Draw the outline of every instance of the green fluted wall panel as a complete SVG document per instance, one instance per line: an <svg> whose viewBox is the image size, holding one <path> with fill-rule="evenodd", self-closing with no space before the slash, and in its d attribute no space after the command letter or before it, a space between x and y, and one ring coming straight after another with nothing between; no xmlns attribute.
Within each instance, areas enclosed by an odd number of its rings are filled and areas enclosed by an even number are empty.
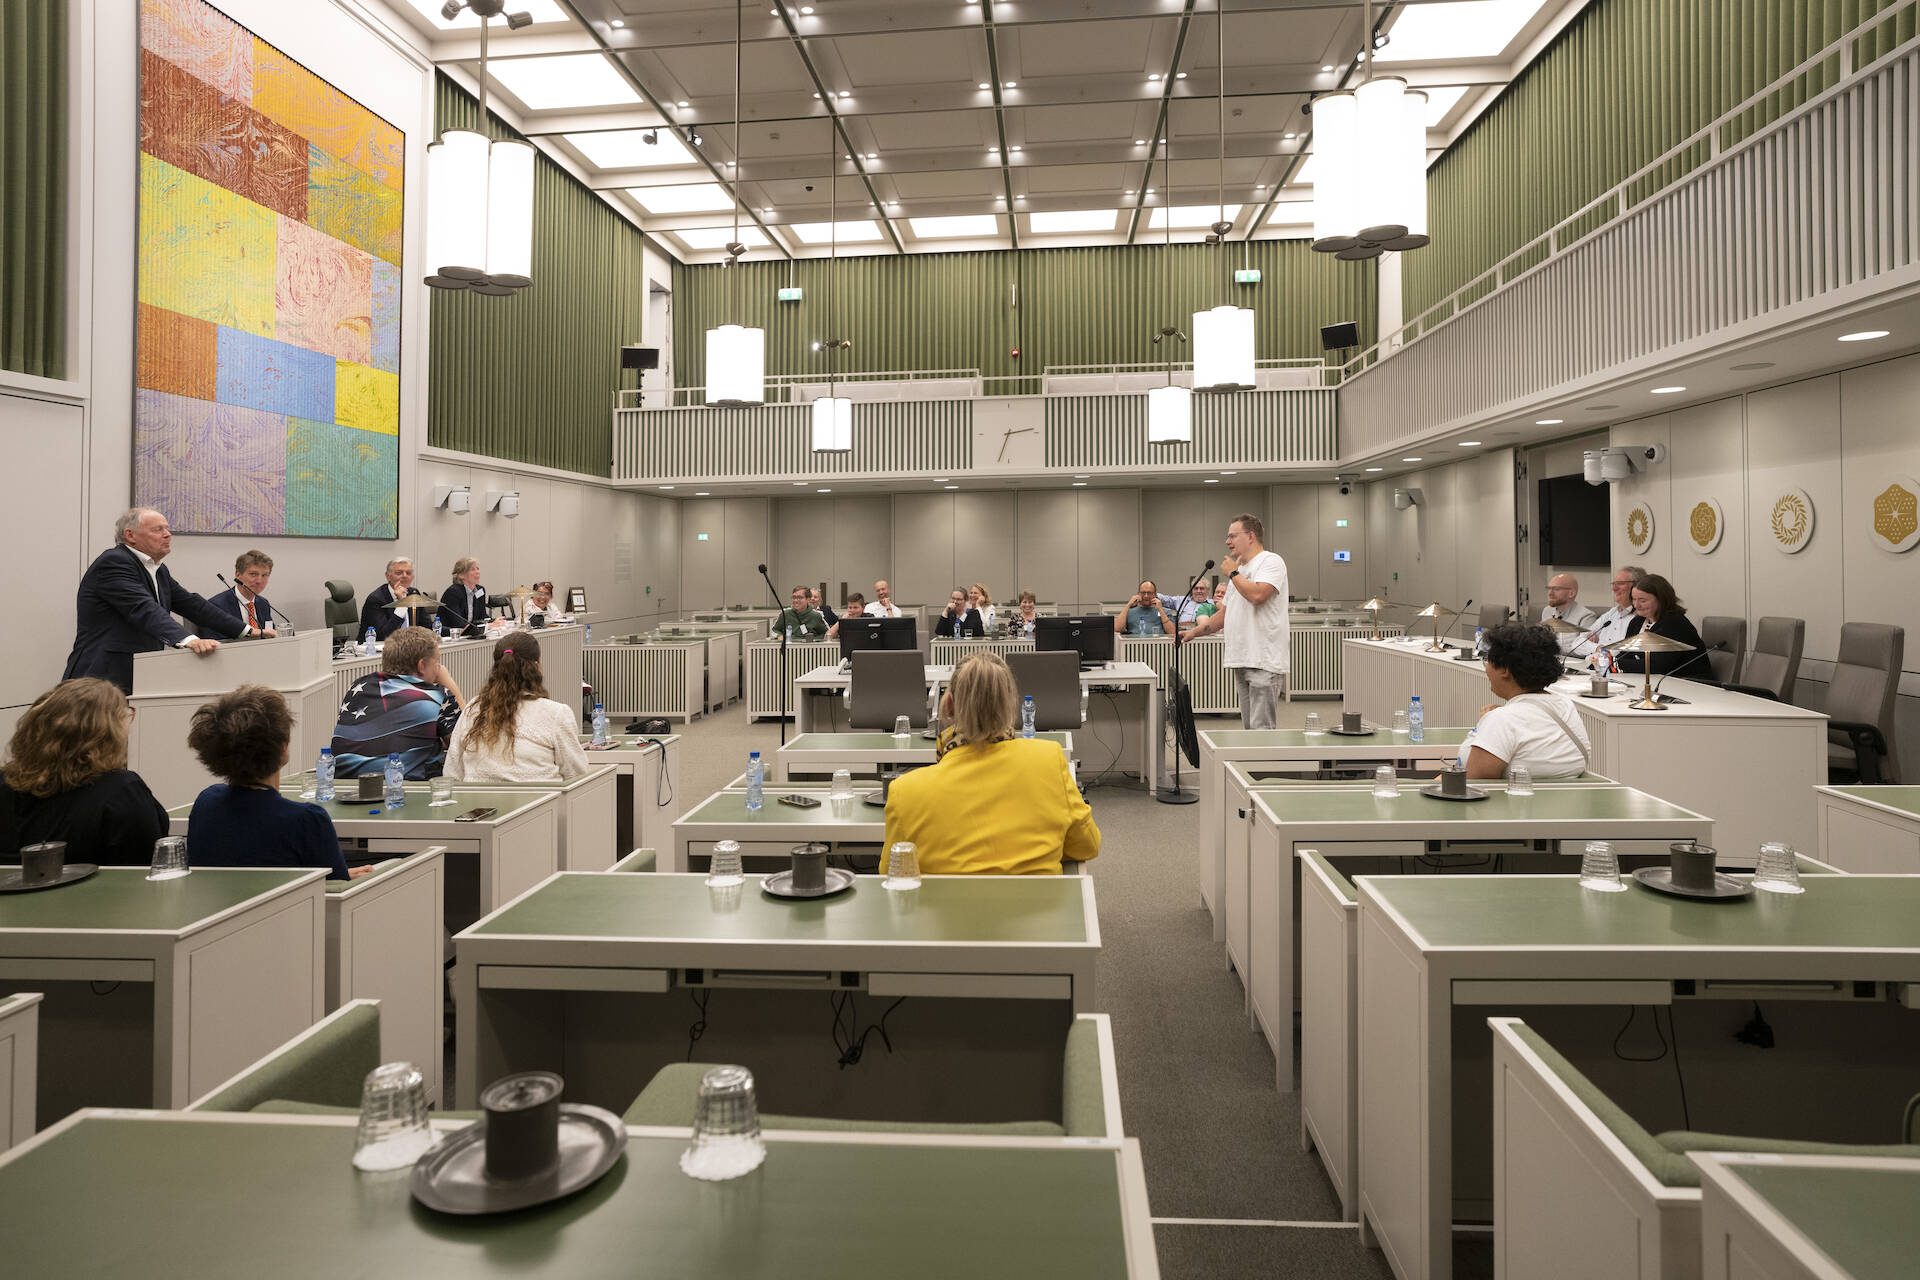
<svg viewBox="0 0 1920 1280"><path fill-rule="evenodd" d="M67 139L68 91L67 0L0 0L0 368L53 379L66 377Z"/></svg>
<svg viewBox="0 0 1920 1280"><path fill-rule="evenodd" d="M1907 0L1594 0L1428 171L1430 246L1404 256L1403 311L1409 321L1866 20ZM1837 80L1838 59L1828 59L1786 91L1769 96L1722 137L1733 144ZM1868 60L1915 33L1911 7L1876 29L1855 55ZM1638 185L1632 198L1642 199L1706 161L1709 149L1700 144Z"/></svg>
<svg viewBox="0 0 1920 1280"><path fill-rule="evenodd" d="M1319 358L1318 326L1348 319L1360 324L1363 342L1371 342L1376 321L1374 264L1340 263L1313 253L1304 241L1258 241L1249 247L1146 246L873 256L838 260L829 317L827 262L746 261L737 271L712 264L675 268L675 383L686 388L705 385L704 333L714 325L737 322L767 329L767 373L825 375L828 356L810 350L814 339L845 336L854 341L835 369L840 373L977 368L986 377L1030 377L1031 385L989 385L988 392L1038 391L1038 378L1047 365L1143 363L1164 357L1151 338L1167 322L1190 332L1192 313L1227 300L1256 309L1258 358ZM1244 262L1264 272L1257 287L1221 283ZM790 282L803 288L803 302L779 303L776 291ZM1175 256L1171 294L1165 278L1168 252ZM1182 347L1175 359L1190 360L1190 349Z"/></svg>
<svg viewBox="0 0 1920 1280"><path fill-rule="evenodd" d="M428 441L434 446L601 476L611 475L612 394L620 379L618 347L639 340L646 301L642 234L546 157L536 157L532 286L514 298L431 291ZM443 75L436 84L437 129L477 127L477 102ZM490 137L517 136L495 119L488 119Z"/></svg>

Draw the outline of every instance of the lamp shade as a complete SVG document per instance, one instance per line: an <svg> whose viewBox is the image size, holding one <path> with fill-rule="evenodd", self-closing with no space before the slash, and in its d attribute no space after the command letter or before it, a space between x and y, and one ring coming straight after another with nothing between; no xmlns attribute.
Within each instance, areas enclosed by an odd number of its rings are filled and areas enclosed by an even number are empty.
<svg viewBox="0 0 1920 1280"><path fill-rule="evenodd" d="M812 401L812 447L815 452L850 452L852 445L851 419L852 401L848 397L824 396Z"/></svg>
<svg viewBox="0 0 1920 1280"><path fill-rule="evenodd" d="M1184 387L1167 385L1151 388L1147 394L1148 422L1148 440L1150 444L1190 443L1192 439L1191 391Z"/></svg>
<svg viewBox="0 0 1920 1280"><path fill-rule="evenodd" d="M758 406L764 402L765 333L762 329L730 324L706 331L706 403L713 406L734 407Z"/></svg>
<svg viewBox="0 0 1920 1280"><path fill-rule="evenodd" d="M534 164L535 150L530 144L516 141L492 141L488 161L486 215L486 276L490 283L516 289L530 287Z"/></svg>
<svg viewBox="0 0 1920 1280"><path fill-rule="evenodd" d="M1313 102L1315 250L1353 259L1376 257L1383 250L1406 251L1428 244L1426 209L1426 97L1397 77L1382 77L1367 81L1352 92L1324 95Z"/></svg>
<svg viewBox="0 0 1920 1280"><path fill-rule="evenodd" d="M449 281L476 281L486 275L489 142L481 133L467 130L447 130L427 151L429 193L428 208L428 251L429 279L436 276Z"/></svg>
<svg viewBox="0 0 1920 1280"><path fill-rule="evenodd" d="M1597 485L1603 483L1602 462L1604 450L1588 450L1583 453L1583 478L1588 485Z"/></svg>
<svg viewBox="0 0 1920 1280"><path fill-rule="evenodd" d="M1618 481L1628 479L1632 473L1632 466L1628 455L1624 450L1610 449L1601 452L1600 464L1602 479L1609 481Z"/></svg>
<svg viewBox="0 0 1920 1280"><path fill-rule="evenodd" d="M1333 93L1313 100L1314 212L1314 250L1321 252L1341 252L1357 244L1356 196L1353 171L1357 170L1360 145L1358 106L1354 93Z"/></svg>
<svg viewBox="0 0 1920 1280"><path fill-rule="evenodd" d="M1194 351L1194 387L1203 391L1232 391L1252 389L1255 385L1255 319L1253 310L1223 305L1193 315Z"/></svg>

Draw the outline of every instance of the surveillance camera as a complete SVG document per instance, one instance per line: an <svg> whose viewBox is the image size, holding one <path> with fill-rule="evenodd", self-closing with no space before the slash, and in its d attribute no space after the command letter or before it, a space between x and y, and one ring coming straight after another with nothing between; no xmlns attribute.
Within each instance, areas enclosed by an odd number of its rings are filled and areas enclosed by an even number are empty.
<svg viewBox="0 0 1920 1280"><path fill-rule="evenodd" d="M1665 445L1656 443L1645 447L1638 451L1641 460L1650 465L1664 462L1667 455L1667 449Z"/></svg>
<svg viewBox="0 0 1920 1280"><path fill-rule="evenodd" d="M1341 496L1346 496L1350 495L1351 489L1350 483L1342 481L1339 486L1339 492Z"/></svg>
<svg viewBox="0 0 1920 1280"><path fill-rule="evenodd" d="M658 141L658 137L657 130L648 130L643 135L643 142L647 145L657 145Z"/></svg>
<svg viewBox="0 0 1920 1280"><path fill-rule="evenodd" d="M531 25L533 20L530 13L522 11L506 14L506 21L510 30L519 30Z"/></svg>
<svg viewBox="0 0 1920 1280"><path fill-rule="evenodd" d="M806 192L810 193L814 191L814 187L812 184L808 184L803 188Z"/></svg>

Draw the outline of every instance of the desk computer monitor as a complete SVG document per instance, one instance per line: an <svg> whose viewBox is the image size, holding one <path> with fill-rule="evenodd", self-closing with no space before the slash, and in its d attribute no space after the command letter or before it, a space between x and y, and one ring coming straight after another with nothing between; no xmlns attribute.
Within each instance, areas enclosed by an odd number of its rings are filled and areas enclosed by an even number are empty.
<svg viewBox="0 0 1920 1280"><path fill-rule="evenodd" d="M1115 636L1112 617L1098 614L1068 617L1039 617L1035 619L1034 639L1036 651L1077 651L1082 667L1113 661L1115 651Z"/></svg>
<svg viewBox="0 0 1920 1280"><path fill-rule="evenodd" d="M838 637L843 659L848 659L855 650L874 649L906 651L917 649L916 624L914 618L854 617L843 617L839 623Z"/></svg>

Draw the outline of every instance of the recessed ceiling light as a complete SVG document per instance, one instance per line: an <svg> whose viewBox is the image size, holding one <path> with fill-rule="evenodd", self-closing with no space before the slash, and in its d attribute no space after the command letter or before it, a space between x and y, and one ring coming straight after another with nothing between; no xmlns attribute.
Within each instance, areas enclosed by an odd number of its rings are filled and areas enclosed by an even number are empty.
<svg viewBox="0 0 1920 1280"><path fill-rule="evenodd" d="M1265 184L1256 184L1254 188L1255 191L1263 191L1267 188Z"/></svg>
<svg viewBox="0 0 1920 1280"><path fill-rule="evenodd" d="M710 496L710 491L696 491L695 496Z"/></svg>
<svg viewBox="0 0 1920 1280"><path fill-rule="evenodd" d="M1151 195L1155 194L1155 188L1145 188L1145 195Z"/></svg>
<svg viewBox="0 0 1920 1280"><path fill-rule="evenodd" d="M1883 330L1868 330L1848 334L1840 336L1837 340L1843 342L1853 342L1871 340L1889 336L1889 331Z"/></svg>
<svg viewBox="0 0 1920 1280"><path fill-rule="evenodd" d="M494 62L491 69L498 81L531 111L634 104L640 100L631 87L599 52L509 59Z"/></svg>
<svg viewBox="0 0 1920 1280"><path fill-rule="evenodd" d="M870 160L877 159L877 153L870 152L866 154L866 158Z"/></svg>
<svg viewBox="0 0 1920 1280"><path fill-rule="evenodd" d="M1729 367L1733 370L1740 371L1748 371L1764 369L1774 367L1774 362L1761 361L1736 364Z"/></svg>
<svg viewBox="0 0 1920 1280"><path fill-rule="evenodd" d="M1180 72L1182 73L1177 73L1176 78L1183 80L1188 78L1188 73Z"/></svg>
<svg viewBox="0 0 1920 1280"><path fill-rule="evenodd" d="M1687 387L1676 385L1672 386L1654 388L1650 390L1650 394L1661 395L1673 394L1686 391Z"/></svg>
<svg viewBox="0 0 1920 1280"><path fill-rule="evenodd" d="M1385 468L1376 466L1374 467L1368 467L1364 469L1367 472L1381 472Z"/></svg>
<svg viewBox="0 0 1920 1280"><path fill-rule="evenodd" d="M619 19L614 19L609 23L615 29L624 28L625 24L623 20Z"/></svg>
<svg viewBox="0 0 1920 1280"><path fill-rule="evenodd" d="M850 98L850 91L840 91L839 98L846 99Z"/></svg>
<svg viewBox="0 0 1920 1280"><path fill-rule="evenodd" d="M1560 425L1564 420L1559 418L1548 418L1546 419L1535 420L1535 425Z"/></svg>
<svg viewBox="0 0 1920 1280"><path fill-rule="evenodd" d="M822 97L821 93L815 92L812 96L817 100Z"/></svg>
<svg viewBox="0 0 1920 1280"><path fill-rule="evenodd" d="M990 90L991 86L990 82L980 82L977 87L981 90Z"/></svg>
<svg viewBox="0 0 1920 1280"><path fill-rule="evenodd" d="M1135 189L1126 189L1123 193L1124 195L1131 196L1135 194Z"/></svg>
<svg viewBox="0 0 1920 1280"><path fill-rule="evenodd" d="M1016 87L1016 82L1008 81L1003 83L1003 87L1007 89L1012 89Z"/></svg>
<svg viewBox="0 0 1920 1280"><path fill-rule="evenodd" d="M802 6L800 9L801 14L811 16L814 12L814 8L811 6Z"/></svg>
<svg viewBox="0 0 1920 1280"><path fill-rule="evenodd" d="M1086 480L1090 479L1090 475L1076 475L1072 478L1076 480Z"/></svg>
<svg viewBox="0 0 1920 1280"><path fill-rule="evenodd" d="M1320 69L1322 73L1331 73L1336 69L1331 65L1323 65Z"/></svg>
<svg viewBox="0 0 1920 1280"><path fill-rule="evenodd" d="M956 485L948 485L944 487L949 491L956 490L960 487Z"/></svg>
<svg viewBox="0 0 1920 1280"><path fill-rule="evenodd" d="M932 481L934 483L943 485L949 483L949 478L940 478Z"/></svg>
<svg viewBox="0 0 1920 1280"><path fill-rule="evenodd" d="M1086 482L1082 481L1076 481L1072 483L1071 487L1086 487Z"/></svg>
<svg viewBox="0 0 1920 1280"><path fill-rule="evenodd" d="M797 482L791 482L794 487L805 487L808 482L802 481Z"/></svg>
<svg viewBox="0 0 1920 1280"><path fill-rule="evenodd" d="M1232 470L1223 470L1218 473L1223 476L1227 476L1236 475L1238 471Z"/></svg>
<svg viewBox="0 0 1920 1280"><path fill-rule="evenodd" d="M1137 139L1134 144L1136 146L1144 146L1148 144L1145 139Z"/></svg>
<svg viewBox="0 0 1920 1280"><path fill-rule="evenodd" d="M1021 152L1023 148L1019 145L1015 145L1008 148L1012 152Z"/></svg>
<svg viewBox="0 0 1920 1280"><path fill-rule="evenodd" d="M1296 138L1296 134L1289 132L1283 134L1283 140L1293 140Z"/></svg>
<svg viewBox="0 0 1920 1280"><path fill-rule="evenodd" d="M658 485L658 489L667 490L672 490L676 486L668 484Z"/></svg>
<svg viewBox="0 0 1920 1280"><path fill-rule="evenodd" d="M989 154L998 154L999 150L998 146L992 146L988 148Z"/></svg>
<svg viewBox="0 0 1920 1280"><path fill-rule="evenodd" d="M1410 463L1422 461L1422 458L1417 456L1413 456L1409 457L1404 457L1400 460L1403 462Z"/></svg>
<svg viewBox="0 0 1920 1280"><path fill-rule="evenodd" d="M1203 480L1203 484L1218 484L1219 480L1216 478L1210 478Z"/></svg>
<svg viewBox="0 0 1920 1280"><path fill-rule="evenodd" d="M1150 73L1147 78L1151 82L1157 82L1160 78L1159 73Z"/></svg>
<svg viewBox="0 0 1920 1280"><path fill-rule="evenodd" d="M1458 442L1458 447L1478 447L1483 442L1476 440L1466 440Z"/></svg>
<svg viewBox="0 0 1920 1280"><path fill-rule="evenodd" d="M832 492L832 488L819 488L815 490L818 493L828 493Z"/></svg>

